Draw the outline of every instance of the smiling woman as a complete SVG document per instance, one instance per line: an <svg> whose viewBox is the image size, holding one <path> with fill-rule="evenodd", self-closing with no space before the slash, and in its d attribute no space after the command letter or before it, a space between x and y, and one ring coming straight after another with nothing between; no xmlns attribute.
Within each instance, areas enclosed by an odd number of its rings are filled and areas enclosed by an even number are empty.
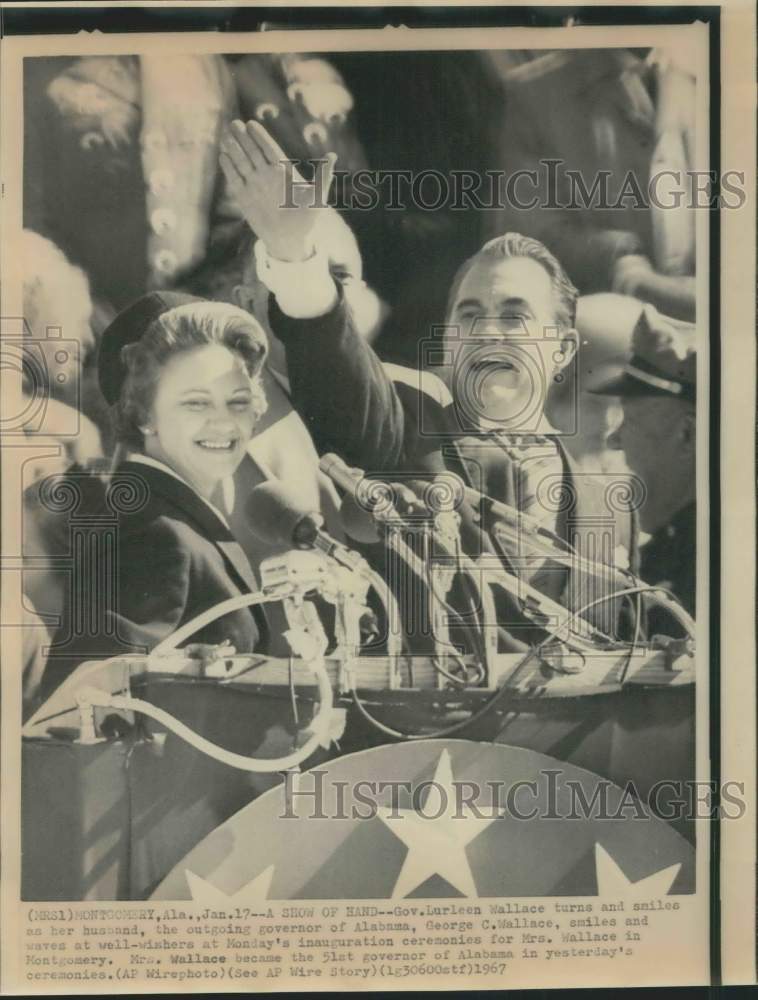
<svg viewBox="0 0 758 1000"><path fill-rule="evenodd" d="M153 322L138 342L121 347L121 357L128 369L117 407L120 438L124 444L170 467L203 496L209 498L221 479L232 475L241 461L254 428L267 407L258 376L266 351L265 333L248 313L227 305L199 301L173 307Z"/></svg>
<svg viewBox="0 0 758 1000"><path fill-rule="evenodd" d="M117 317L103 335L98 364L102 393L116 411L119 439L127 457L117 464L104 495L96 492L90 513L96 518L106 511L105 521L117 514L116 558L98 593L88 594L73 588L51 651L40 694L44 698L81 662L118 653L149 651L198 614L224 600L258 589L254 574L224 515L209 500L221 481L234 474L266 404L259 377L267 348L266 334L253 317L238 308L169 292L154 292L139 299ZM193 637L193 643L217 645L225 642L241 653L259 649L267 630L262 614L255 608L244 608L221 618Z"/></svg>

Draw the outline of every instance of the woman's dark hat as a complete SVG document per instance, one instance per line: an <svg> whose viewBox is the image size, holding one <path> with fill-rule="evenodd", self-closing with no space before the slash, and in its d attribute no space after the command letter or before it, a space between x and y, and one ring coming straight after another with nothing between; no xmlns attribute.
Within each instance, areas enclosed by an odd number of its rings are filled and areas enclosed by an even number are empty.
<svg viewBox="0 0 758 1000"><path fill-rule="evenodd" d="M98 356L98 378L101 391L106 401L112 406L118 401L127 372L121 353L123 347L139 341L155 320L165 313L179 306L204 300L192 295L170 291L153 291L139 298L119 313L104 331L101 339Z"/></svg>

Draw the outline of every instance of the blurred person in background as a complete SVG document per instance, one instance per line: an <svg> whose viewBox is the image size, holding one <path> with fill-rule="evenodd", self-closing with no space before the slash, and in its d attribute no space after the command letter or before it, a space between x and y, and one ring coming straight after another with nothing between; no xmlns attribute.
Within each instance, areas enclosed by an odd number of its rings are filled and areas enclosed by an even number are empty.
<svg viewBox="0 0 758 1000"><path fill-rule="evenodd" d="M23 278L23 372L20 385L23 428L30 450L23 467L22 548L24 567L22 587L30 621L35 625L23 631L27 666L24 675L25 701L37 689L44 664L43 648L50 641L48 632L62 612L68 572L56 560L70 555L69 516L43 500L44 482L103 463L111 429L109 411L97 385L95 368L96 342L92 327L93 309L87 277L50 240L30 230L23 230L19 248Z"/></svg>
<svg viewBox="0 0 758 1000"><path fill-rule="evenodd" d="M643 303L630 297L608 292L579 297L577 302L576 325L578 337L577 351L566 371L553 379L547 396L545 412L571 458L577 474L593 482L599 492L627 484L632 501L629 521L617 521L614 558L616 565L638 572L638 519L634 504L642 499L642 486L630 480L631 474L623 453L616 447L613 437L623 418L620 398L609 395L601 395L593 391L621 373L630 356L632 334L643 308Z"/></svg>
<svg viewBox="0 0 758 1000"><path fill-rule="evenodd" d="M515 190L522 207L510 205L490 213L489 230L493 234L512 227L543 241L566 266L569 276L583 294L611 290L650 302L668 315L694 322L695 314L695 210L691 207L694 190L688 172L698 170L695 136L696 82L685 51L622 49L485 52L483 57L500 79L502 89L499 167L512 177L519 171L536 171L536 185L523 175ZM568 169L578 175L583 189L568 179Z"/></svg>
<svg viewBox="0 0 758 1000"><path fill-rule="evenodd" d="M608 292L578 297L576 323L578 337L578 350L569 367L560 379L553 379L546 402L546 413L579 470L586 472L622 473L628 471L621 451L608 445L608 439L621 423L622 415L620 400L611 396L598 395L593 390L621 373L630 355L632 334L643 308L643 303L631 297Z"/></svg>
<svg viewBox="0 0 758 1000"><path fill-rule="evenodd" d="M333 149L345 165L365 165L351 120L353 100L342 79L326 59L305 54L194 55L160 52L140 55L33 58L24 61L24 225L52 239L89 277L93 296L110 318L149 289L177 287L185 276L201 266L212 249L240 221L240 212L227 195L218 166L218 142L223 127L240 113L267 123L292 158L309 158ZM118 238L118 252L114 251L114 233Z"/></svg>
<svg viewBox="0 0 758 1000"><path fill-rule="evenodd" d="M141 56L94 56L27 60L25 66L25 224L53 239L89 276L93 294L115 313L150 288L171 286L177 276L204 258L216 201L216 141L223 118L234 107L234 86L223 56L168 55L164 52ZM118 253L114 252L114 234L118 236Z"/></svg>
<svg viewBox="0 0 758 1000"><path fill-rule="evenodd" d="M93 308L88 279L82 269L70 263L60 248L36 232L24 229L22 233L20 252L23 281L23 306L26 344L23 386L29 397L45 397L45 414L40 426L31 420L26 427L29 434L36 434L42 427L47 436L56 438L56 427L63 433L59 440L69 462L85 465L103 456L103 447L108 445L111 429L106 405L99 391L95 374L96 340L92 325ZM78 425L78 432L72 436L71 428Z"/></svg>
<svg viewBox="0 0 758 1000"><path fill-rule="evenodd" d="M495 154L502 126L502 85L478 51L386 51L382 52L339 52L331 55L355 99L355 129L371 169L380 171L375 205L364 195L358 200L363 209L344 212L359 241L367 281L392 308L381 330L381 355L390 361L416 366L419 340L427 336L433 324L444 322L447 291L461 260L474 253L491 233L485 230L487 218L474 199L459 195L459 189L478 182L487 187L486 171L502 167ZM351 189L335 183L334 205L349 204ZM354 172L337 147L338 171ZM449 196L431 210L440 192Z"/></svg>
<svg viewBox="0 0 758 1000"><path fill-rule="evenodd" d="M640 551L640 575L646 582L670 589L692 615L695 611L696 572L696 351L694 326L661 316L654 307L646 305L635 327L632 339L632 356L621 375L593 391L621 398L624 419L609 440L609 445L622 450L628 466L641 480L645 488L645 498L639 510L641 528L651 536Z"/></svg>

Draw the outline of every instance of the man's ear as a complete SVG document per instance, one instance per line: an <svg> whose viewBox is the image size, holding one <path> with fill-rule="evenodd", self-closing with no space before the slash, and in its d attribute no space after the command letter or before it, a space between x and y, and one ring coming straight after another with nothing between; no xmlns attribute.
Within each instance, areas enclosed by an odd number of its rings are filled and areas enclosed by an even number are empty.
<svg viewBox="0 0 758 1000"><path fill-rule="evenodd" d="M577 353L579 340L577 331L572 328L563 335L560 342L560 349L554 354L555 371L565 368L573 359Z"/></svg>

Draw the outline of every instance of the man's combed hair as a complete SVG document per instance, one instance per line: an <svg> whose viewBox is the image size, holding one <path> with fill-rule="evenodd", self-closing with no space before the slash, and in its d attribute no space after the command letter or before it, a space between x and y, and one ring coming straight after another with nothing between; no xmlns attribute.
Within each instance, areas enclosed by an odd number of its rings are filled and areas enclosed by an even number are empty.
<svg viewBox="0 0 758 1000"><path fill-rule="evenodd" d="M563 268L555 256L538 240L514 232L510 232L490 240L475 254L464 262L455 274L448 299L446 313L447 320L451 320L451 314L460 286L469 270L483 258L496 259L518 258L520 257L532 259L541 264L551 278L556 305L556 323L561 330L573 329L575 323L578 292L567 276Z"/></svg>
<svg viewBox="0 0 758 1000"><path fill-rule="evenodd" d="M253 401L257 420L265 412L267 405L259 375L267 352L266 336L257 321L242 309L219 302L192 302L169 310L156 319L138 342L123 347L122 356L128 371L117 407L117 428L119 442L127 448L141 450L143 446L142 426L148 423L161 370L173 356L211 344L219 344L240 357L252 381Z"/></svg>

